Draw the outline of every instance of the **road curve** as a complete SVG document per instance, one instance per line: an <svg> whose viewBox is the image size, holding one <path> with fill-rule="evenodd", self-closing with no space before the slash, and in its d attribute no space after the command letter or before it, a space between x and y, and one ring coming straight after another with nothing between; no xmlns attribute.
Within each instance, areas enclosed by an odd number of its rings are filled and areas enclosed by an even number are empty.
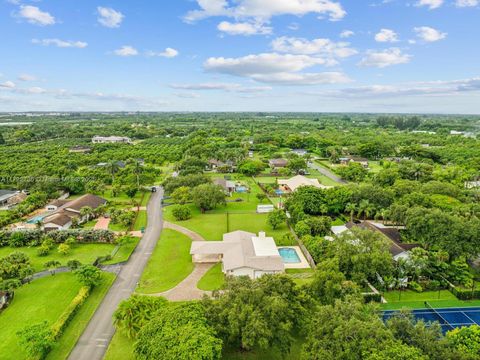
<svg viewBox="0 0 480 360"><path fill-rule="evenodd" d="M162 210L161 201L163 197L163 189L159 188L159 192L153 193L147 207L148 220L148 224L144 235L127 263L123 265L114 283L93 316L70 355L68 359L73 360L102 360L104 356L115 331L112 318L114 312L121 301L128 298L134 291L145 267L152 253L161 234L163 226Z"/></svg>

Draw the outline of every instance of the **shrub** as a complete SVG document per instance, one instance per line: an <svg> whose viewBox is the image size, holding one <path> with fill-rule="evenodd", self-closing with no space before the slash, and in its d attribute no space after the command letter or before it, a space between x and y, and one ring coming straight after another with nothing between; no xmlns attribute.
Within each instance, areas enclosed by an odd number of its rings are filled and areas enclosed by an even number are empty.
<svg viewBox="0 0 480 360"><path fill-rule="evenodd" d="M62 334L64 330L69 323L90 294L90 289L87 285L81 288L76 296L52 326L51 329L53 339L58 339Z"/></svg>
<svg viewBox="0 0 480 360"><path fill-rule="evenodd" d="M59 253L65 256L70 252L70 246L66 244L60 244L58 247L58 253Z"/></svg>
<svg viewBox="0 0 480 360"><path fill-rule="evenodd" d="M449 290L453 294L459 299L462 300L467 300L480 299L480 289L469 289L458 287L451 286Z"/></svg>
<svg viewBox="0 0 480 360"><path fill-rule="evenodd" d="M408 287L417 292L422 292L423 290L422 286L418 283L414 281L411 281L408 283Z"/></svg>
<svg viewBox="0 0 480 360"><path fill-rule="evenodd" d="M22 286L22 282L20 280L16 279L9 279L0 282L0 290L4 291L8 291L16 289Z"/></svg>
<svg viewBox="0 0 480 360"><path fill-rule="evenodd" d="M186 206L184 205L175 205L172 209L172 214L177 221L184 221L190 219L192 216L191 210Z"/></svg>
<svg viewBox="0 0 480 360"><path fill-rule="evenodd" d="M47 256L49 254L50 250L51 249L47 246L41 245L43 246L38 247L37 251L37 255L41 257Z"/></svg>
<svg viewBox="0 0 480 360"><path fill-rule="evenodd" d="M101 283L102 277L102 272L97 267L90 265L83 265L74 271L74 273L77 277L79 281L82 285L87 286L91 288Z"/></svg>
<svg viewBox="0 0 480 360"><path fill-rule="evenodd" d="M67 267L71 269L71 270L75 270L82 266L81 262L77 260L73 259L74 260L69 260L67 263Z"/></svg>

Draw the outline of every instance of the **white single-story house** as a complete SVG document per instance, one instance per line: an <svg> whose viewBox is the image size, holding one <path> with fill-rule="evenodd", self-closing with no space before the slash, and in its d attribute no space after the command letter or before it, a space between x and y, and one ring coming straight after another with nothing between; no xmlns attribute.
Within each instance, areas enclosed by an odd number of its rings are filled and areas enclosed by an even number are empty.
<svg viewBox="0 0 480 360"><path fill-rule="evenodd" d="M369 160L365 158L353 156L349 156L347 157L343 157L339 159L341 165L348 165L351 163L358 163L364 167L364 168L368 168L369 166Z"/></svg>
<svg viewBox="0 0 480 360"><path fill-rule="evenodd" d="M94 136L92 139L92 143L126 143L130 144L131 143L131 139L127 137L111 136L107 137L99 136Z"/></svg>
<svg viewBox="0 0 480 360"><path fill-rule="evenodd" d="M283 260L278 251L277 247L273 238L267 237L264 232L260 232L258 236L252 233L239 231L224 234L223 241L196 241L192 242L190 254L194 263L215 263L221 261L223 274L230 276L248 276L253 279L258 278L266 274L275 274L285 272L285 266Z"/></svg>
<svg viewBox="0 0 480 360"><path fill-rule="evenodd" d="M288 160L280 158L278 159L273 159L269 160L269 166L273 169L283 168L287 167L288 163Z"/></svg>
<svg viewBox="0 0 480 360"><path fill-rule="evenodd" d="M293 149L292 152L293 153L299 156L303 157L307 155L308 153L308 151L304 149Z"/></svg>
<svg viewBox="0 0 480 360"><path fill-rule="evenodd" d="M231 195L234 191L235 192L236 187L234 182L224 179L218 178L213 180L213 183L221 187L227 195Z"/></svg>
<svg viewBox="0 0 480 360"><path fill-rule="evenodd" d="M288 179L278 179L278 183L284 191L289 192L294 192L299 188L303 186L313 186L313 187L325 189L330 187L320 184L319 179L314 179L308 178L302 175L298 175Z"/></svg>
<svg viewBox="0 0 480 360"><path fill-rule="evenodd" d="M263 205L257 205L257 213L261 214L273 212L275 209L274 205L272 204L267 204Z"/></svg>

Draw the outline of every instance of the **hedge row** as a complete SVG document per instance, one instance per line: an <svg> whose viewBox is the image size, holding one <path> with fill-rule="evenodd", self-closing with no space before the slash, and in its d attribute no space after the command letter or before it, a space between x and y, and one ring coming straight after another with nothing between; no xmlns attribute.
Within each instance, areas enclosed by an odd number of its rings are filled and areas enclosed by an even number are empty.
<svg viewBox="0 0 480 360"><path fill-rule="evenodd" d="M63 332L80 308L84 303L90 294L90 288L86 286L81 288L76 296L52 326L51 328L53 340L57 340L61 336Z"/></svg>
<svg viewBox="0 0 480 360"><path fill-rule="evenodd" d="M9 246L13 247L32 246L37 246L41 244L45 236L52 239L56 244L64 243L67 239L72 237L75 238L78 243L115 243L115 237L113 232L108 230L80 229L69 229L67 230L59 230L50 232L46 234L40 230L5 231L0 231L0 247Z"/></svg>
<svg viewBox="0 0 480 360"><path fill-rule="evenodd" d="M467 300L480 299L480 289L470 289L460 288L453 286L452 285L449 289L452 294L456 296L459 300Z"/></svg>
<svg viewBox="0 0 480 360"><path fill-rule="evenodd" d="M379 293L363 293L362 295L366 303L375 302L380 303L381 301L382 295Z"/></svg>

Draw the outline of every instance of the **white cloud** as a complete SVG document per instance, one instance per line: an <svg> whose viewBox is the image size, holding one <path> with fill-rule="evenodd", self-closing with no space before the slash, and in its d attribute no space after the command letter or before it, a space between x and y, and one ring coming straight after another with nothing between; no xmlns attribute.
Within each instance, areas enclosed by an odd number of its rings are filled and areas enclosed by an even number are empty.
<svg viewBox="0 0 480 360"><path fill-rule="evenodd" d="M360 66L384 68L390 66L400 64L404 64L410 62L412 56L404 53L398 48L391 48L383 51L379 51L373 50L368 51L366 55L359 64Z"/></svg>
<svg viewBox="0 0 480 360"><path fill-rule="evenodd" d="M10 81L5 81L7 82L0 83L0 88L5 88L12 89L16 87L16 84L14 82Z"/></svg>
<svg viewBox="0 0 480 360"><path fill-rule="evenodd" d="M174 89L185 90L207 91L211 91L220 90L231 92L250 93L255 93L269 91L273 89L268 86L244 86L240 84L236 83L199 83L197 84L171 84L170 87Z"/></svg>
<svg viewBox="0 0 480 360"><path fill-rule="evenodd" d="M23 90L26 92L24 93L33 94L42 94L47 92L48 91L40 87L30 87L30 88Z"/></svg>
<svg viewBox="0 0 480 360"><path fill-rule="evenodd" d="M146 56L153 57L158 57L173 58L178 56L179 55L179 51L175 49L171 48L167 48L162 52L147 51Z"/></svg>
<svg viewBox="0 0 480 360"><path fill-rule="evenodd" d="M355 32L354 32L350 30L345 30L341 32L340 35L341 38L347 38L351 37L355 35Z"/></svg>
<svg viewBox="0 0 480 360"><path fill-rule="evenodd" d="M284 15L291 15L302 16L311 13L328 16L330 20L340 20L347 14L340 3L329 0L253 0L237 0L233 1L221 0L195 0L201 9L191 11L184 17L185 21L191 22L213 16L224 16L238 18L250 18L261 19L265 21L275 16Z"/></svg>
<svg viewBox="0 0 480 360"><path fill-rule="evenodd" d="M328 64L335 64L337 58L346 58L359 53L354 49L349 47L350 44L346 42L334 42L328 39L318 38L319 39L308 40L303 38L281 37L274 40L271 44L273 50L277 52L301 55L314 55L323 56L328 59Z"/></svg>
<svg viewBox="0 0 480 360"><path fill-rule="evenodd" d="M320 94L324 95L345 98L345 97L352 98L387 97L414 96L428 96L451 95L468 92L480 91L480 78L475 78L447 81L440 81L422 82L391 85L372 85L329 91L325 91Z"/></svg>
<svg viewBox="0 0 480 360"><path fill-rule="evenodd" d="M42 26L51 25L56 24L55 18L47 12L42 11L38 7L34 6L26 5L21 5L18 14L19 17L26 19L29 23Z"/></svg>
<svg viewBox="0 0 480 360"><path fill-rule="evenodd" d="M242 22L232 23L227 21L223 21L217 26L218 30L231 35L242 35L246 36L257 35L267 35L272 33L272 28L259 23Z"/></svg>
<svg viewBox="0 0 480 360"><path fill-rule="evenodd" d="M319 73L298 73L303 70L318 65L328 65L328 61L321 58L304 55L269 53L255 55L250 55L238 58L210 58L204 63L204 67L207 71L249 78L259 82L289 85L306 85L347 82L350 81L345 74L337 72Z"/></svg>
<svg viewBox="0 0 480 360"><path fill-rule="evenodd" d="M480 3L480 1L478 0L456 0L455 5L458 7L474 7L479 5Z"/></svg>
<svg viewBox="0 0 480 360"><path fill-rule="evenodd" d="M444 0L418 0L415 6L420 7L425 6L429 8L431 10L438 8L442 6L444 2Z"/></svg>
<svg viewBox="0 0 480 360"><path fill-rule="evenodd" d="M112 8L102 7L98 6L100 7L97 7L97 11L99 16L97 20L102 25L106 27L113 28L118 28L121 24L125 16L120 12L113 9Z"/></svg>
<svg viewBox="0 0 480 360"><path fill-rule="evenodd" d="M88 43L81 41L59 40L61 39L32 39L32 43L45 46L54 46L62 48L86 48L88 45Z"/></svg>
<svg viewBox="0 0 480 360"><path fill-rule="evenodd" d="M26 74L22 74L18 76L18 80L25 81L35 81L38 79L34 76L29 74L24 73Z"/></svg>
<svg viewBox="0 0 480 360"><path fill-rule="evenodd" d="M398 36L396 32L390 29L386 29L384 28L380 30L380 32L375 35L375 40L378 42L397 42L398 40Z"/></svg>
<svg viewBox="0 0 480 360"><path fill-rule="evenodd" d="M443 33L433 28L425 26L421 27L417 27L413 29L416 33L418 38L419 38L424 41L429 42L435 42L446 38L447 37L447 33Z"/></svg>
<svg viewBox="0 0 480 360"><path fill-rule="evenodd" d="M114 51L114 54L118 56L125 57L136 56L139 54L138 50L131 46L122 46L122 47Z"/></svg>

